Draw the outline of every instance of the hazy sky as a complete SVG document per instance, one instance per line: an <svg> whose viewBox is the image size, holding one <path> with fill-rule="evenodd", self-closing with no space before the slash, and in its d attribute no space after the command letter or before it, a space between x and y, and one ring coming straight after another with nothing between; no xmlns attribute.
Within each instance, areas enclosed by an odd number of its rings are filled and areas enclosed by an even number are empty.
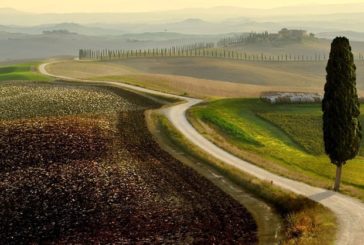
<svg viewBox="0 0 364 245"><path fill-rule="evenodd" d="M50 12L136 12L163 10L201 7L228 6L232 6L252 8L271 8L283 6L306 4L323 4L358 3L364 3L364 0L292 0L57 0L0 0L0 8L13 8L24 11L41 13Z"/></svg>

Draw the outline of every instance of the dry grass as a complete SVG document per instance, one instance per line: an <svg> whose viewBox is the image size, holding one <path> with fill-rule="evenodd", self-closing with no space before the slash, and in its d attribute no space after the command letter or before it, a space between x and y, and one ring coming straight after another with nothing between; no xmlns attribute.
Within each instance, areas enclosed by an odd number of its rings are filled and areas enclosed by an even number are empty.
<svg viewBox="0 0 364 245"><path fill-rule="evenodd" d="M219 80L245 84L291 86L302 87L309 86L314 87L321 83L324 77L321 73L316 71L317 65L322 63L302 62L286 62L282 63L278 62L248 62L216 58L187 57L176 58L140 58L124 60L118 62L119 64L132 67L143 72L151 73L177 75L188 76L204 79ZM297 72L297 63L305 72Z"/></svg>
<svg viewBox="0 0 364 245"><path fill-rule="evenodd" d="M292 87L281 86L279 87L258 85L244 84L212 80L202 79L192 77L156 74L130 74L132 75L97 77L91 79L96 80L119 81L131 84L156 90L181 95L186 95L194 97L205 98L239 97L257 97L265 91L279 90L280 91L292 91ZM302 89L306 91L312 91L307 89ZM298 88L294 88L294 90L298 90Z"/></svg>
<svg viewBox="0 0 364 245"><path fill-rule="evenodd" d="M50 73L63 75L75 78L79 78L84 79L88 78L92 76L105 75L109 76L116 75L123 75L135 73L136 71L131 68L118 64L112 64L97 62L79 62L71 60L67 60L47 66L47 69Z"/></svg>
<svg viewBox="0 0 364 245"><path fill-rule="evenodd" d="M216 58L182 57L184 58L143 58L131 59L120 61L117 63L148 73L177 75L194 77L204 79L227 81L236 83L269 86L286 86L296 90L301 90L302 88L314 90L322 90L325 81L326 71L325 72L326 62L249 62ZM364 89L364 61L356 61L358 88Z"/></svg>
<svg viewBox="0 0 364 245"><path fill-rule="evenodd" d="M153 89L178 94L183 94L196 97L210 98L227 97L258 97L262 92L269 91L292 91L315 92L322 92L323 84L316 74L309 76L304 72L306 63L291 64L291 68L286 67L281 64L269 63L254 63L202 58L182 58L189 64L184 66L175 61L177 58L163 58L157 62L153 59L132 59L127 62L140 63L140 66L165 66L172 70L177 66L182 66L181 75L166 74L148 73L131 68L123 64L115 63L87 62L66 61L50 65L47 69L52 73L67 76L84 79L98 80L119 81ZM229 78L226 76L230 76L230 80L234 78L240 78L241 82L227 82ZM190 68L194 74L190 74L186 73ZM293 69L290 73L288 69ZM206 78L196 78L200 76ZM208 67L203 69L200 67ZM310 72L308 68L306 72ZM298 75L294 75L297 71ZM302 64L303 68L299 67Z"/></svg>

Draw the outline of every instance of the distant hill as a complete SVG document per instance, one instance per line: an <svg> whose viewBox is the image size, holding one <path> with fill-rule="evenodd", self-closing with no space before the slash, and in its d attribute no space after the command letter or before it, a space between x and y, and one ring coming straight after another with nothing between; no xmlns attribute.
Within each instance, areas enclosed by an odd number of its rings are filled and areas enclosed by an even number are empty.
<svg viewBox="0 0 364 245"><path fill-rule="evenodd" d="M133 49L156 48L167 48L174 46L193 44L197 42L215 42L222 37L218 35L186 35L182 34L165 32L161 33L150 33L128 34L113 36L108 35L104 36L92 36L82 35L59 29L38 34L11 33L0 31L0 61L23 59L48 58L48 57L68 55L77 56L79 49L85 48L96 49Z"/></svg>
<svg viewBox="0 0 364 245"><path fill-rule="evenodd" d="M38 58L60 55L76 55L79 49L128 49L167 48L173 46L186 45L198 42L216 42L224 37L244 35L254 32L259 33L265 32L276 33L283 28L304 30L315 33L317 37L331 39L335 36L344 35L355 41L364 41L364 4L346 4L344 5L320 5L320 8L314 8L309 5L270 9L253 9L224 6L209 8L184 9L158 12L136 13L81 13L59 14L50 13L42 14L27 13L7 8L0 9L0 60L15 59ZM317 42L307 42L303 48L299 42L283 46L290 51L299 55L305 52L327 52L329 40ZM279 46L269 45L265 48L259 43L245 48L247 52L281 53L286 51ZM362 50L363 43L356 42L354 46L358 52ZM340 8L341 13L334 13L334 10Z"/></svg>
<svg viewBox="0 0 364 245"><path fill-rule="evenodd" d="M354 41L364 41L364 32L363 32L344 31L340 32L325 32L319 33L318 32L317 37L323 38L332 39L338 36L345 36L351 40Z"/></svg>
<svg viewBox="0 0 364 245"><path fill-rule="evenodd" d="M76 23L82 25L82 28L75 26L68 26L71 32L90 35L111 35L119 33L162 32L166 30L170 32L177 32L189 34L217 34L225 32L277 31L284 27L291 29L305 29L311 32L336 32L344 30L347 31L364 32L364 4L348 4L338 5L307 5L268 9L254 9L225 6L210 8L201 8L176 10L156 12L132 13L79 13L57 14L52 13L40 14L27 13L14 10L15 9L0 9L0 25L9 26L38 26L50 25L50 23ZM35 34L40 28L30 34Z"/></svg>
<svg viewBox="0 0 364 245"><path fill-rule="evenodd" d="M146 41L150 41L155 40L153 41L174 40L188 40L205 41L215 41L223 36L223 34L215 35L208 35L198 34L200 35L192 34L182 34L182 33L163 31L165 32L152 32L134 33L130 33L121 35L120 37L123 38L131 40Z"/></svg>
<svg viewBox="0 0 364 245"><path fill-rule="evenodd" d="M305 30L291 30L286 28L282 28L278 33L270 33L266 31L261 33L254 32L247 34L236 35L225 37L218 41L217 45L221 47L244 47L247 45L272 46L279 47L283 47L289 44L298 44L309 41L313 42L318 41L313 33L309 33Z"/></svg>
<svg viewBox="0 0 364 245"><path fill-rule="evenodd" d="M83 35L100 36L110 35L115 36L126 34L153 33L182 33L186 35L190 34L193 35L216 35L234 32L240 32L251 31L252 29L259 31L264 31L267 29L280 29L282 25L273 23L266 23L262 24L249 21L244 19L234 20L229 20L221 22L209 22L196 18L174 22L162 23L158 24L154 23L148 24L130 24L126 23L116 24L107 24L103 25L99 24L90 24L64 23L31 26L0 25L0 31L12 33L39 34L43 33L44 31L65 30Z"/></svg>
<svg viewBox="0 0 364 245"><path fill-rule="evenodd" d="M25 13L12 8L0 8L0 14L4 14L8 15L12 14L16 14L21 15L19 14L23 14Z"/></svg>
<svg viewBox="0 0 364 245"><path fill-rule="evenodd" d="M114 29L97 27L84 25L73 23L61 23L57 24L52 24L32 26L18 26L10 25L12 26L0 25L0 31L3 31L11 33L15 33L36 34L40 34L44 32L44 31L67 30L67 31L83 35L92 35L96 36L101 35L120 35L125 33L120 30Z"/></svg>

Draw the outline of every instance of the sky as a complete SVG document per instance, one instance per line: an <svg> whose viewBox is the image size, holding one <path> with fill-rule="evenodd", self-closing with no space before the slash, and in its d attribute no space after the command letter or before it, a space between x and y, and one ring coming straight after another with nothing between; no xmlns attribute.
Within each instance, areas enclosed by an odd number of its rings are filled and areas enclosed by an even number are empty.
<svg viewBox="0 0 364 245"><path fill-rule="evenodd" d="M22 11L40 13L60 13L83 12L138 12L159 11L176 9L208 7L222 6L232 6L250 8L272 8L285 6L315 4L347 4L348 2L353 3L364 3L364 0L290 0L208 0L58 0L60 1L52 0L0 0L0 8L13 8Z"/></svg>

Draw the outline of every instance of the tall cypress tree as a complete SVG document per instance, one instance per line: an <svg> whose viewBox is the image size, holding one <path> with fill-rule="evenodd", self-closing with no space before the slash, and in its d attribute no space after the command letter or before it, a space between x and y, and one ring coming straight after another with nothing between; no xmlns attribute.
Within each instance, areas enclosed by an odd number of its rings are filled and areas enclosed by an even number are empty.
<svg viewBox="0 0 364 245"><path fill-rule="evenodd" d="M359 119L360 111L360 105L356 88L356 69L350 44L348 39L344 37L336 37L331 44L331 50L326 70L327 72L324 98L322 103L323 117L323 127L325 147L326 154L330 157L332 163L337 166L334 190L338 191L340 186L342 167L348 160L355 158L359 151L361 136L361 127Z"/></svg>

